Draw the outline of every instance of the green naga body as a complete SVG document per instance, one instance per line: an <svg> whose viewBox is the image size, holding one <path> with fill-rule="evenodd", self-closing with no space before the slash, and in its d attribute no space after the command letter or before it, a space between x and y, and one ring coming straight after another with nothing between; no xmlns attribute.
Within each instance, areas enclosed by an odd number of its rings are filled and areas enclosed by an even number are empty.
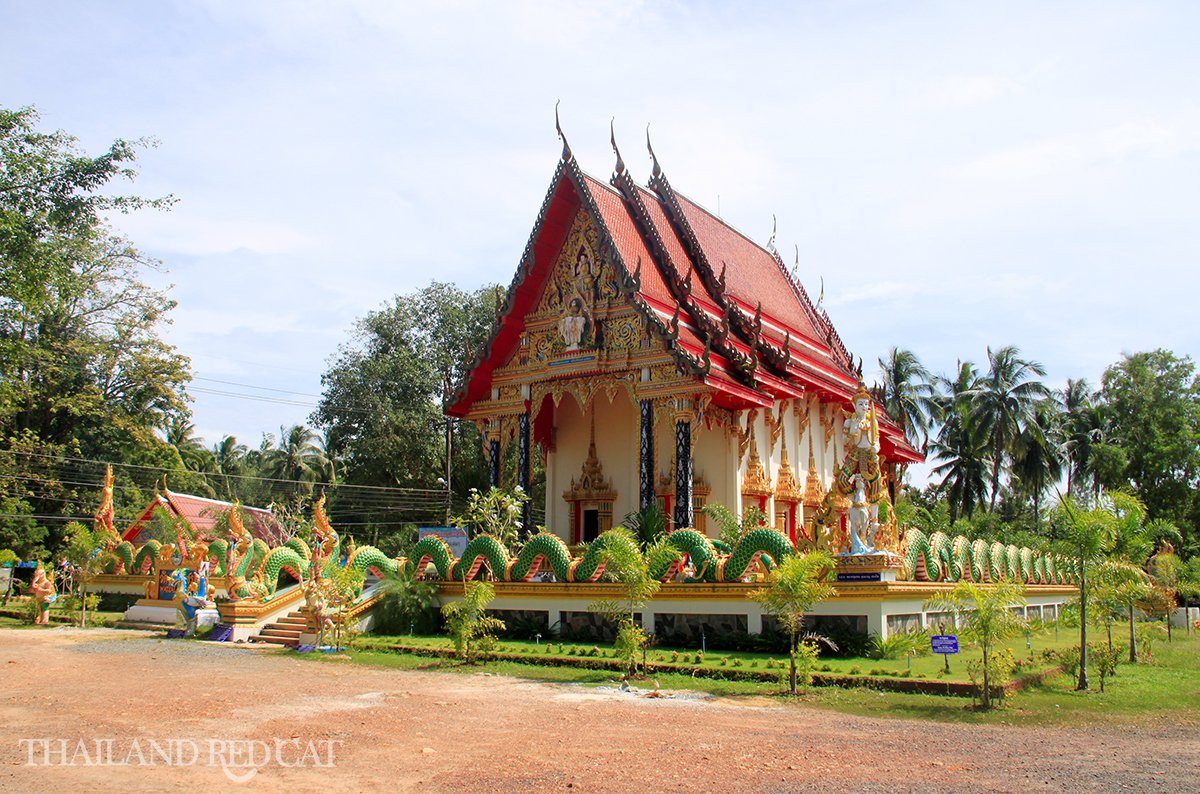
<svg viewBox="0 0 1200 794"><path fill-rule="evenodd" d="M495 537L488 535L478 535L470 540L462 556L451 565L447 578L454 580L473 580L481 568L485 566L494 578L503 580L508 570L511 558L505 546Z"/></svg>
<svg viewBox="0 0 1200 794"><path fill-rule="evenodd" d="M719 560L717 567L717 581L728 582L736 582L741 580L760 559L769 570L795 551L789 539L780 532L766 528L753 529L741 537L730 555Z"/></svg>
<svg viewBox="0 0 1200 794"><path fill-rule="evenodd" d="M712 541L706 536L694 530L688 529L681 529L673 532L668 536L668 541L677 549L687 556L690 560L694 570L688 581L717 581L718 571L718 553Z"/></svg>
<svg viewBox="0 0 1200 794"><path fill-rule="evenodd" d="M411 559L416 577L423 577L429 564L433 564L439 577L443 579L449 579L451 566L455 561L452 551L444 539L435 535L428 535L419 540L413 549Z"/></svg>
<svg viewBox="0 0 1200 794"><path fill-rule="evenodd" d="M965 536L957 536L951 541L942 533L936 532L928 538L919 529L909 529L905 535L905 553L903 562L907 577L919 581L942 581L962 579L979 582L1015 581L1030 584L1072 584L1078 582L1077 567L1072 560L1024 547L980 540L970 541Z"/></svg>
<svg viewBox="0 0 1200 794"><path fill-rule="evenodd" d="M540 531L526 542L517 558L510 563L504 577L508 581L528 581L540 571L543 565L548 566L553 573L557 581L564 582L568 580L571 562L571 556L565 543L556 535Z"/></svg>

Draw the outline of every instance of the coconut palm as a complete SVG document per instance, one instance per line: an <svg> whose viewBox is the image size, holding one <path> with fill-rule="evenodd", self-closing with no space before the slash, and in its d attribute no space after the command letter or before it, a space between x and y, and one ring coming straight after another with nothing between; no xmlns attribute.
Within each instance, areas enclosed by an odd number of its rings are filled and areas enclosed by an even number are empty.
<svg viewBox="0 0 1200 794"><path fill-rule="evenodd" d="M1010 456L1016 439L1024 425L1032 419L1034 410L1039 401L1047 397L1050 393L1037 377L1045 376L1044 367L1037 362L1021 358L1018 347L1009 345L994 351L988 347L989 370L981 379L971 395L971 418L988 440L991 466L989 511L994 511L1000 488L1000 476L1003 464Z"/></svg>
<svg viewBox="0 0 1200 794"><path fill-rule="evenodd" d="M931 374L912 351L893 347L886 358L878 361L883 376L882 387L882 404L887 415L899 425L908 440L915 445L927 446L932 418L938 414Z"/></svg>
<svg viewBox="0 0 1200 794"><path fill-rule="evenodd" d="M936 398L936 406L941 425L937 439L931 444L935 459L943 462L933 468L933 473L940 476L950 505L950 520L951 524L961 515L970 516L986 491L986 472L988 451L985 438L971 414L971 397L979 381L978 373L972 362L960 362L954 380L938 376L937 383L939 393Z"/></svg>
<svg viewBox="0 0 1200 794"><path fill-rule="evenodd" d="M204 447L203 443L195 434L195 428L185 415L175 415L170 420L166 427L165 439L167 444L176 450L184 467L192 471L209 471L212 467L212 458L210 452Z"/></svg>
<svg viewBox="0 0 1200 794"><path fill-rule="evenodd" d="M1060 441L1061 432L1060 415L1056 404L1050 400L1041 400L1035 408L1032 416L1015 439L1012 457L1012 474L1023 490L1032 497L1035 520L1035 529L1040 529L1041 498L1047 488L1061 478L1063 467L1063 453Z"/></svg>
<svg viewBox="0 0 1200 794"><path fill-rule="evenodd" d="M311 482L318 481L328 464L326 457L317 443L319 437L306 426L297 424L287 428L281 427L280 438L276 445L266 451L265 460L267 475L278 479Z"/></svg>
<svg viewBox="0 0 1200 794"><path fill-rule="evenodd" d="M1064 434L1068 465L1066 470L1068 494L1075 494L1080 477L1092 472L1091 460L1093 447L1104 440L1104 414L1099 392L1093 391L1086 379L1068 379L1066 386L1056 396L1064 411Z"/></svg>

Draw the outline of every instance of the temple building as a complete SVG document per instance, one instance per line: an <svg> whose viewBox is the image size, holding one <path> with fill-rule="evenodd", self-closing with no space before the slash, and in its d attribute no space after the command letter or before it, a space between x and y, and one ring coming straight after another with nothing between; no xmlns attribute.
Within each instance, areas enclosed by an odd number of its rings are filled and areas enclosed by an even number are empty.
<svg viewBox="0 0 1200 794"><path fill-rule="evenodd" d="M752 506L764 510L769 522L801 546L817 543L838 552L846 538L820 538L813 521L845 457L844 422L861 387L861 372L824 311L817 307L770 243L761 246L673 188L651 150L652 173L645 187L634 181L616 148L616 170L607 182L582 172L564 138L563 152L511 286L497 312L495 328L448 407L449 415L476 422L483 431L493 484L500 484L505 450L516 443L516 482L529 490L532 454L543 456L546 482L545 525L571 545L590 541L631 513L658 501L675 527L692 527L716 536L700 510L705 503L721 503L739 515ZM877 410L879 456L884 478L923 458L881 410ZM839 493L829 500L844 529L849 500Z"/></svg>

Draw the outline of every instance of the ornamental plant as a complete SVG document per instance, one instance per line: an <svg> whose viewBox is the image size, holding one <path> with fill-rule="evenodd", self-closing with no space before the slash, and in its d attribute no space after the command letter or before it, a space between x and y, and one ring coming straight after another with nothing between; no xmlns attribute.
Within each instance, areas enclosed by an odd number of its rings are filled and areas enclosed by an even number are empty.
<svg viewBox="0 0 1200 794"><path fill-rule="evenodd" d="M1009 609L1014 606L1025 606L1025 588L1023 583L1004 581L983 585L967 581L959 581L951 591L927 601L924 608L950 612L956 616L958 625L966 627L962 633L980 645L983 657L979 671L982 682L980 693L980 706L984 709L991 709L991 686L996 678L1001 678L1007 673L1002 658L995 650L998 643L1015 635L1026 628L1026 621Z"/></svg>
<svg viewBox="0 0 1200 794"><path fill-rule="evenodd" d="M519 550L524 505L530 499L520 486L511 491L493 487L485 493L475 489L470 490L466 508L463 514L452 518L451 525L467 528L477 534L485 534L497 538L514 556Z"/></svg>
<svg viewBox="0 0 1200 794"><path fill-rule="evenodd" d="M801 655L810 662L808 650L799 648L805 615L814 605L834 594L834 588L822 580L833 561L825 551L816 550L790 556L771 571L765 587L751 593L749 597L759 603L765 611L775 617L789 636L789 692L796 695L798 683L798 661ZM837 648L828 638L810 634L802 637L807 642L820 641L832 648ZM815 643L812 655L815 659Z"/></svg>
<svg viewBox="0 0 1200 794"><path fill-rule="evenodd" d="M447 629L453 641L457 656L466 663L472 664L476 662L479 654L495 647L495 632L503 630L506 626L502 620L487 615L486 608L495 597L494 588L490 582L482 581L465 582L463 600L443 605L442 613L446 620Z"/></svg>

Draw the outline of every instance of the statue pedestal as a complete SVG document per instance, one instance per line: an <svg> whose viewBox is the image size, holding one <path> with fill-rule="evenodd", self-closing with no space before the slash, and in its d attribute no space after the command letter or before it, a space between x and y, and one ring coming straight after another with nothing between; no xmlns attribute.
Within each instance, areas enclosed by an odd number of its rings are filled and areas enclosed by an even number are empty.
<svg viewBox="0 0 1200 794"><path fill-rule="evenodd" d="M902 567L901 558L895 554L884 550L865 554L841 554L836 556L835 574L837 582L895 582Z"/></svg>

